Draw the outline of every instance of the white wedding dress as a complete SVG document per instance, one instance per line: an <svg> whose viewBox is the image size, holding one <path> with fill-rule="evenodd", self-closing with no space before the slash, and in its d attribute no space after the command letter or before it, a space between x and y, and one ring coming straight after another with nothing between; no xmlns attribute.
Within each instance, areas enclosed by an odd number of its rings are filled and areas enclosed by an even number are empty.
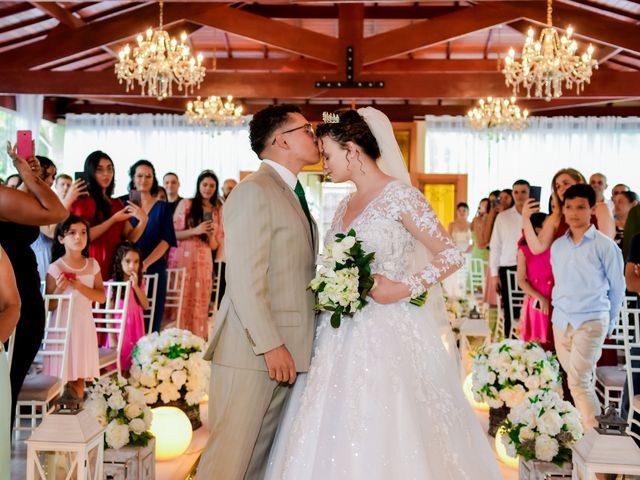
<svg viewBox="0 0 640 480"><path fill-rule="evenodd" d="M383 305L370 299L370 303L351 318L344 318L340 327L335 329L330 326L330 314L319 315L312 362L308 374L299 376L288 402L271 452L266 478L272 480L377 480L436 480L455 479L492 480L501 478L495 458L481 427L463 394L457 366L444 348L440 332L425 306L417 308L406 301ZM348 198L340 204L326 238L333 242L336 233L355 230L366 251L376 251L372 271L411 285L412 293L420 293L428 286L436 284L460 266L463 257L455 245L446 237L433 210L419 191L397 180L386 185L383 190L349 226L341 226ZM424 269L411 276L412 254L416 246L416 238L436 254Z"/></svg>

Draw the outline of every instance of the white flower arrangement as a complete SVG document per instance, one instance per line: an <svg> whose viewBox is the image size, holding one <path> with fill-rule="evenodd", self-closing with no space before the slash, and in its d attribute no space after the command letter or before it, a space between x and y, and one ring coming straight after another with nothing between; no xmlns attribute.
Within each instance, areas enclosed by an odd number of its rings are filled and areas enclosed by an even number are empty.
<svg viewBox="0 0 640 480"><path fill-rule="evenodd" d="M147 404L166 403L183 400L190 406L196 406L206 394L208 390L210 371L208 362L203 359L205 343L203 339L186 330L172 328L146 335L139 340L134 348L130 373L130 383L139 388L145 398Z"/></svg>
<svg viewBox="0 0 640 480"><path fill-rule="evenodd" d="M535 459L548 462L552 462L559 466L571 460L571 447L583 434L583 429L578 411L570 402L562 400L556 392L545 389L529 392L523 402L512 409L508 416L505 424L506 434L501 438L510 456L520 455L526 460Z"/></svg>
<svg viewBox="0 0 640 480"><path fill-rule="evenodd" d="M472 391L476 401L486 403L492 408L499 408L505 406L512 408L521 403L529 391L541 389L561 389L559 366L558 362L554 355L545 351L538 343L511 339L505 340L482 347L472 359Z"/></svg>
<svg viewBox="0 0 640 480"><path fill-rule="evenodd" d="M128 444L136 446L146 446L152 435L149 431L151 425L152 415L151 409L146 405L144 394L138 389L128 384L127 380L119 376L102 378L88 388L89 398L85 404L84 408L93 414L100 424L106 428L105 442L107 447L118 449Z"/></svg>

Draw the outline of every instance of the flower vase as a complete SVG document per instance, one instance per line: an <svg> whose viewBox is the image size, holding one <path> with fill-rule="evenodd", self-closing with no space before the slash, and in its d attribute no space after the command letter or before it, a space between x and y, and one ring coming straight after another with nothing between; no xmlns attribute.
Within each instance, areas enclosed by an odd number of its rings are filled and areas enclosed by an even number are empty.
<svg viewBox="0 0 640 480"><path fill-rule="evenodd" d="M166 406L171 407L175 407L183 411L188 417L192 427L193 432L202 426L200 414L199 404L192 405L188 405L184 399L179 399L179 400L168 402L158 402L151 407L153 408Z"/></svg>
<svg viewBox="0 0 640 480"><path fill-rule="evenodd" d="M499 408L489 408L489 423L488 434L494 438L499 428L506 419L510 411L509 407L504 406Z"/></svg>
<svg viewBox="0 0 640 480"><path fill-rule="evenodd" d="M518 480L535 480L568 479L572 478L572 462L567 462L560 467L550 462L546 462L538 460L531 460L527 461L520 457L519 459Z"/></svg>

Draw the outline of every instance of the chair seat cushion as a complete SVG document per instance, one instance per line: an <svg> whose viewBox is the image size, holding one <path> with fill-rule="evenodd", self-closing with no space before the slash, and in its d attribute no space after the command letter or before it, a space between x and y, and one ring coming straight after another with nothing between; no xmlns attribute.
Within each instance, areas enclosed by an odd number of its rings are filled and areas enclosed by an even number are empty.
<svg viewBox="0 0 640 480"><path fill-rule="evenodd" d="M99 363L101 368L106 365L112 364L116 362L117 358L117 349L99 348Z"/></svg>
<svg viewBox="0 0 640 480"><path fill-rule="evenodd" d="M44 402L48 401L58 394L62 386L62 381L60 378L44 374L28 375L25 379L18 397L18 401L39 401Z"/></svg>
<svg viewBox="0 0 640 480"><path fill-rule="evenodd" d="M626 371L618 366L603 366L596 368L596 377L600 383L607 387L616 387L623 388L626 380Z"/></svg>

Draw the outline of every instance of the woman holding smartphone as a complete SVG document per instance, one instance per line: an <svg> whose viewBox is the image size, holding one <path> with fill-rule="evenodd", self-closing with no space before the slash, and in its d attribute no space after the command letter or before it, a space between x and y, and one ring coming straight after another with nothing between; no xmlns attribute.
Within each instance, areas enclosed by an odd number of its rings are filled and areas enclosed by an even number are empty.
<svg viewBox="0 0 640 480"><path fill-rule="evenodd" d="M218 178L211 170L205 170L199 176L196 183L196 192L194 198L181 200L177 206L174 216L174 225L178 242L177 248L171 250L169 256L169 267L174 268L186 267L185 284L191 286L184 292L182 315L180 326L207 340L208 336L208 316L212 285L213 264L212 252L220 246L221 222L218 195Z"/></svg>
<svg viewBox="0 0 640 480"><path fill-rule="evenodd" d="M155 308L152 329L156 332L160 330L166 296L167 272L166 274L167 265L166 254L170 247L176 247L176 238L171 210L168 203L157 199L157 195L159 186L152 163L147 160L139 160L130 167L129 174L130 178L129 191L130 192L128 206L132 207L137 203L148 219L141 235L135 243L142 253L143 259L143 271L150 274L158 274L158 281ZM136 228L140 228L141 222L135 217L130 219L131 224Z"/></svg>
<svg viewBox="0 0 640 480"><path fill-rule="evenodd" d="M10 262L14 272L16 285L21 301L18 324L15 330L13 355L10 374L12 402L10 417L13 426L16 401L26 375L39 349L44 333L45 322L43 301L36 259L31 245L39 236L39 226L47 225L60 222L67 218L68 213L53 190L40 178L40 164L33 154L33 145L30 151L30 157L26 159L19 155L16 147L8 144L7 151L22 181L19 189L0 186L0 245ZM10 288L8 284L0 283L0 289Z"/></svg>
<svg viewBox="0 0 640 480"><path fill-rule="evenodd" d="M90 242L89 253L99 264L103 280L109 280L111 273L111 267L116 248L124 239L134 243L142 236L147 223L147 216L145 211L136 205L129 205L125 207L121 200L112 197L115 186L115 174L113 161L107 154L101 151L94 151L87 156L84 165L83 179L78 177L71 188L79 191L78 197L71 206L70 213L86 220L90 226ZM134 228L128 221L132 218L136 218L138 223Z"/></svg>

